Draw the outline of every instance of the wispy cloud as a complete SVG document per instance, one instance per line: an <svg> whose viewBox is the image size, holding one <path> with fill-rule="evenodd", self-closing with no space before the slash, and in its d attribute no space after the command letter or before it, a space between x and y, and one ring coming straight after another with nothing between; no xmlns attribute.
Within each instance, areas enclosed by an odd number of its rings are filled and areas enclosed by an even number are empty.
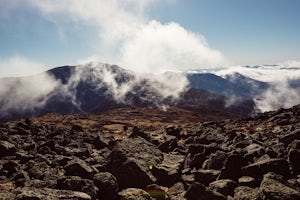
<svg viewBox="0 0 300 200"><path fill-rule="evenodd" d="M42 64L31 60L23 56L22 56L17 55L10 58L0 60L0 77L22 76L25 76L35 74L41 72L45 69L45 66Z"/></svg>

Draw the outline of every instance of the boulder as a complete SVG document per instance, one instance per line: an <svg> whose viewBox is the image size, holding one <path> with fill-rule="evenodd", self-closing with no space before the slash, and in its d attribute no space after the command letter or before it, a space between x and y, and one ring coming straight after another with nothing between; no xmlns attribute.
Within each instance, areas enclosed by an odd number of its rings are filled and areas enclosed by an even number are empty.
<svg viewBox="0 0 300 200"><path fill-rule="evenodd" d="M221 179L231 179L236 181L241 175L241 169L244 164L244 160L240 155L234 154L230 154L226 159L224 163L224 165L218 178L218 180Z"/></svg>
<svg viewBox="0 0 300 200"><path fill-rule="evenodd" d="M81 177L75 176L68 176L62 178L57 181L57 189L67 190L78 191L83 192L89 195L93 198L96 198L98 190L95 186L93 180L83 179Z"/></svg>
<svg viewBox="0 0 300 200"><path fill-rule="evenodd" d="M167 192L167 188L165 188L155 184L151 184L146 187L145 191L150 194L151 197L156 200L169 200L169 196Z"/></svg>
<svg viewBox="0 0 300 200"><path fill-rule="evenodd" d="M228 195L233 196L234 192L234 190L237 186L237 183L232 180L228 179L221 179L223 180L218 180L210 183L209 186L211 189L224 195L225 196L226 196Z"/></svg>
<svg viewBox="0 0 300 200"><path fill-rule="evenodd" d="M150 194L145 191L141 189L135 188L129 188L125 189L118 193L121 200L153 200L150 195Z"/></svg>
<svg viewBox="0 0 300 200"><path fill-rule="evenodd" d="M256 179L252 177L248 176L242 176L242 177L238 179L238 182L240 186L245 186L253 188L257 186L258 186L257 183Z"/></svg>
<svg viewBox="0 0 300 200"><path fill-rule="evenodd" d="M262 156L263 154L264 156L265 151L264 147L261 145L254 143L252 144L251 144L246 147L245 146L245 151L247 152L244 156L247 161L252 163L254 158L258 158Z"/></svg>
<svg viewBox="0 0 300 200"><path fill-rule="evenodd" d="M300 150L291 149L288 154L288 160L292 169L293 174L296 175L300 174Z"/></svg>
<svg viewBox="0 0 300 200"><path fill-rule="evenodd" d="M95 174L93 178L95 186L99 189L98 194L98 198L101 199L107 199L114 200L118 199L118 195L119 189L117 180L111 173L107 172L102 172Z"/></svg>
<svg viewBox="0 0 300 200"><path fill-rule="evenodd" d="M16 151L16 149L15 145L7 141L0 141L0 158L2 158L6 156L11 156L15 155Z"/></svg>
<svg viewBox="0 0 300 200"><path fill-rule="evenodd" d="M64 168L66 173L66 175L71 176L79 176L83 178L87 178L88 179L93 177L93 170L85 161L78 158L70 161L68 163Z"/></svg>
<svg viewBox="0 0 300 200"><path fill-rule="evenodd" d="M244 186L240 186L236 188L235 187L234 194L234 200L261 200L264 199L260 197L259 188L256 188L254 189L250 187Z"/></svg>
<svg viewBox="0 0 300 200"><path fill-rule="evenodd" d="M170 135L177 137L175 138L180 138L182 129L176 126L170 126L165 129L167 134Z"/></svg>
<svg viewBox="0 0 300 200"><path fill-rule="evenodd" d="M218 177L220 173L220 170L211 170L199 169L195 171L193 171L191 172L195 175L195 179L196 181L206 185L210 184L209 183L214 181L217 180Z"/></svg>
<svg viewBox="0 0 300 200"><path fill-rule="evenodd" d="M185 187L183 183L181 182L179 182L175 184L168 189L168 194L171 200L172 199L180 199L181 195L182 197L185 192ZM183 200L183 197L182 198Z"/></svg>
<svg viewBox="0 0 300 200"><path fill-rule="evenodd" d="M179 181L181 174L181 168L183 164L184 160L184 156L183 155L171 154L165 154L164 152L163 156L163 160L160 164L153 166L153 174L157 179L157 183L164 186L168 186L168 187L173 185L177 182Z"/></svg>
<svg viewBox="0 0 300 200"><path fill-rule="evenodd" d="M278 158L280 159L269 159L259 160L259 161L244 167L243 166L243 171L242 169L244 175L252 176L256 178L260 178L265 174L269 172L274 172L286 176L284 177L289 177L290 175L290 171L288 162L284 159Z"/></svg>
<svg viewBox="0 0 300 200"><path fill-rule="evenodd" d="M300 192L297 190L289 186L289 185L284 182L283 177L274 173L267 173L269 174L265 174L261 183L260 189L260 193L266 198L264 199L271 199L278 200L285 199L296 200L300 199Z"/></svg>
<svg viewBox="0 0 300 200"><path fill-rule="evenodd" d="M205 160L202 166L203 169L209 169L220 170L223 166L226 159L228 155L225 152L221 151L216 151L216 152L211 154L207 160Z"/></svg>
<svg viewBox="0 0 300 200"><path fill-rule="evenodd" d="M175 137L173 137L169 136L165 142L161 143L158 147L161 151L167 153L173 151L177 146L178 148L178 143L177 145L178 139Z"/></svg>
<svg viewBox="0 0 300 200"><path fill-rule="evenodd" d="M162 162L163 158L163 153L153 144L140 137L136 137L134 138L128 138L117 142L113 148L110 157L111 162L109 164L108 168L111 173L117 178L119 185L120 189L127 188L143 188L148 185L154 183L157 179L152 175L151 169L158 166Z"/></svg>
<svg viewBox="0 0 300 200"><path fill-rule="evenodd" d="M37 200L46 200L44 199L51 200L63 199L82 200L89 200L93 199L87 194L82 192L66 190L61 190L46 188L35 188L26 187L22 188L18 188L10 192L16 197L13 199L22 200L32 199Z"/></svg>
<svg viewBox="0 0 300 200"><path fill-rule="evenodd" d="M280 142L285 143L283 144L287 145L291 143L295 140L299 140L300 138L300 129L296 130L286 135L285 135L280 138Z"/></svg>
<svg viewBox="0 0 300 200"><path fill-rule="evenodd" d="M187 190L184 196L187 200L226 200L226 197L222 195L221 194L214 191L212 191L207 188L203 185L197 182L194 182Z"/></svg>

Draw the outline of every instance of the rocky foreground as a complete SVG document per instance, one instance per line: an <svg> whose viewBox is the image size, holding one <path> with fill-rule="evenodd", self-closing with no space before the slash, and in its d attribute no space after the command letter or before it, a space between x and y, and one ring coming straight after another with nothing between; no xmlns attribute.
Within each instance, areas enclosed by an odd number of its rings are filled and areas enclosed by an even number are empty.
<svg viewBox="0 0 300 200"><path fill-rule="evenodd" d="M260 114L255 117L241 120L231 120L177 125L156 123L140 124L136 122L102 122L97 125L96 121L84 119L79 116L72 118L72 124L66 115L54 119L45 117L40 119L22 120L0 124L0 199L36 200L43 199L79 199L83 200L92 199L112 200L116 199L161 200L168 199L207 200L232 199L241 200L290 199L300 199L300 105L289 109Z"/></svg>

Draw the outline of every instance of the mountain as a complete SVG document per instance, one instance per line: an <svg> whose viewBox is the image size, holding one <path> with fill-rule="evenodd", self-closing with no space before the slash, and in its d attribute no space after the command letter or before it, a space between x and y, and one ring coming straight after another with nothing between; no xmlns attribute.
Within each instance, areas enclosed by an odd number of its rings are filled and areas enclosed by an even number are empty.
<svg viewBox="0 0 300 200"><path fill-rule="evenodd" d="M247 99L251 99L265 91L269 88L269 84L265 82L259 81L246 77L239 73L235 73L227 75L223 78L214 74L208 73L203 73L199 74L189 74L188 77L190 84L192 88L205 90L215 94L229 97L234 96L238 98Z"/></svg>
<svg viewBox="0 0 300 200"><path fill-rule="evenodd" d="M234 76L224 78L211 74L189 74L187 75L169 72L161 75L141 75L114 65L91 63L83 66L66 66L55 68L43 73L34 76L15 78L6 78L0 79L1 86L0 89L0 119L5 120L40 116L49 113L69 114L90 113L98 113L113 109L131 107L178 108L190 111L198 115L201 113L209 118L215 118L208 115L218 115L226 118L250 116L254 112L255 108L253 100L253 95L263 89L267 88L267 84L250 79L237 74Z"/></svg>

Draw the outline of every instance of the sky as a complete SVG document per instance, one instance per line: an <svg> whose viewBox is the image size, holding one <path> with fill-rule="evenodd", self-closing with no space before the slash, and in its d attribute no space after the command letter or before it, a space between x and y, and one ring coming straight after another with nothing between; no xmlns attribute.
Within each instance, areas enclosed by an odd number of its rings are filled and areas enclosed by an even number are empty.
<svg viewBox="0 0 300 200"><path fill-rule="evenodd" d="M151 72L194 69L238 65L273 64L287 61L300 60L300 0L294 0L41 0L0 0L0 76L17 76L35 73L58 66L82 64L91 61L99 61L104 63L117 64L123 67L139 72Z"/></svg>

